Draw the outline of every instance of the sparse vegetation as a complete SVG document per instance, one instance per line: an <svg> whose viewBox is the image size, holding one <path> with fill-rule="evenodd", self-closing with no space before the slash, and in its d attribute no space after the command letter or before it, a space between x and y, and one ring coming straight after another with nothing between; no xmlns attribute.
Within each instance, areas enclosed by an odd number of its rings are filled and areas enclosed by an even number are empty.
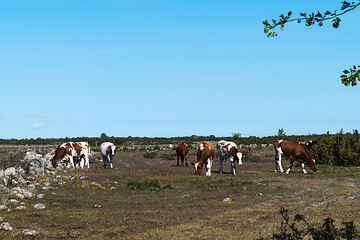
<svg viewBox="0 0 360 240"><path fill-rule="evenodd" d="M144 158L154 159L154 158L158 156L158 153L153 151L149 152L147 152L143 154Z"/></svg>
<svg viewBox="0 0 360 240"><path fill-rule="evenodd" d="M146 179L142 181L140 180L136 180L130 179L127 184L127 187L131 190L148 190L146 191L162 190L172 188L171 184L161 185L157 179L146 178Z"/></svg>
<svg viewBox="0 0 360 240"><path fill-rule="evenodd" d="M348 239L346 240L360 239L360 235L357 231L353 221L342 222L343 226L342 228L335 227L335 221L329 217L324 219L322 224L315 224L306 220L303 214L296 214L293 219L293 221L290 220L289 211L281 206L280 211L279 211L283 219L280 228L279 232L273 233L271 239L280 240L302 240L306 239L321 240L333 240ZM264 238L258 238L260 239L264 240Z"/></svg>

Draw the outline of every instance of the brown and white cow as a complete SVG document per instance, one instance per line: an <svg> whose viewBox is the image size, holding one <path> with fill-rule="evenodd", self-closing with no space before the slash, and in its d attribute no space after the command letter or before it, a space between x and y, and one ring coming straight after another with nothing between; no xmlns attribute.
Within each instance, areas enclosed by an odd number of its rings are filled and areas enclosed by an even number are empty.
<svg viewBox="0 0 360 240"><path fill-rule="evenodd" d="M305 161L308 164L309 168L313 170L315 172L317 172L317 168L316 166L315 159L312 158L309 152L306 147L302 144L298 142L294 141L279 140L274 143L275 151L275 172L278 172L278 166L283 173L283 169L281 165L281 156L283 155L289 157L290 157L291 160L290 165L286 172L288 174L293 166L294 162L297 161L301 163L302 167L304 173L307 173L305 169L305 164L304 166Z"/></svg>
<svg viewBox="0 0 360 240"><path fill-rule="evenodd" d="M215 156L215 150L213 144L210 143L205 141L206 142L201 143L198 149L197 154L197 162L191 164L193 164L195 168L195 173L196 175L200 175L202 171L202 166L205 165L206 172L206 176L211 176L211 170L212 162Z"/></svg>
<svg viewBox="0 0 360 240"><path fill-rule="evenodd" d="M54 168L58 166L59 161L65 159L65 161L69 161L69 163L71 167L75 167L75 159L79 164L82 169L84 166L84 163L89 169L89 163L90 147L88 143L89 142L68 142L62 144L57 147L55 151L51 160Z"/></svg>
<svg viewBox="0 0 360 240"><path fill-rule="evenodd" d="M222 140L217 143L217 154L214 159L219 158L219 163L220 167L219 172L222 173L223 171L223 165L222 167L223 160L229 159L230 161L231 166L230 173L236 175L235 165L235 161L238 161L239 166L243 165L242 164L242 154L238 149L235 143Z"/></svg>
<svg viewBox="0 0 360 240"><path fill-rule="evenodd" d="M177 146L176 150L177 156L177 166L179 166L179 157L181 160L181 166L184 166L184 158L185 160L185 165L188 166L188 161L187 163L188 158L188 154L189 148L187 144L183 142L180 142Z"/></svg>

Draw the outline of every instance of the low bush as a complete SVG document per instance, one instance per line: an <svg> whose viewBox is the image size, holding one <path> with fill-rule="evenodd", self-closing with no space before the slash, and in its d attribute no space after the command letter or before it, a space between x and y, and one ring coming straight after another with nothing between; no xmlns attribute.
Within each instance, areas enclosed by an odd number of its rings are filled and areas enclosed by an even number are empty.
<svg viewBox="0 0 360 240"><path fill-rule="evenodd" d="M283 219L281 223L279 232L273 233L271 239L280 240L301 240L305 239L322 240L333 240L348 239L346 240L360 239L360 236L357 231L353 222L354 221L343 222L343 227L341 228L336 227L332 218L325 218L322 224L313 224L307 221L304 216L300 214L296 214L292 223L289 216L288 210L282 207L280 209L280 213ZM258 240L264 240L265 238L260 237Z"/></svg>
<svg viewBox="0 0 360 240"><path fill-rule="evenodd" d="M146 158L153 159L157 157L158 155L158 153L156 152L147 152L143 154L143 157Z"/></svg>
<svg viewBox="0 0 360 240"><path fill-rule="evenodd" d="M171 184L161 185L157 179L152 179L148 178L142 181L140 180L129 180L127 184L128 189L133 190L142 190L149 191L162 190L172 188Z"/></svg>
<svg viewBox="0 0 360 240"><path fill-rule="evenodd" d="M348 133L344 134L342 130L340 132L334 135L328 133L325 137L318 139L318 143L313 146L310 152L312 156L316 159L317 163L325 164L329 164L339 166L360 166L360 137L358 131L354 130L352 134Z"/></svg>

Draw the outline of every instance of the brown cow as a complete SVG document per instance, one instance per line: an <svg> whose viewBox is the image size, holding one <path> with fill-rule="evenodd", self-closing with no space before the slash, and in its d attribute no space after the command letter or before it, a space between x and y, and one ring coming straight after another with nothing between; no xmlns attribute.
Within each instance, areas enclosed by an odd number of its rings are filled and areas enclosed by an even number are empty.
<svg viewBox="0 0 360 240"><path fill-rule="evenodd" d="M197 162L195 163L191 163L194 165L195 169L195 173L196 175L200 175L202 171L202 166L205 165L206 172L206 176L211 176L211 170L212 162L215 156L215 150L213 144L210 143L205 141L206 142L201 143L198 149L197 154Z"/></svg>
<svg viewBox="0 0 360 240"><path fill-rule="evenodd" d="M307 173L305 169L304 162L308 163L309 168L313 170L315 172L317 172L317 168L316 166L315 159L312 158L309 152L306 147L302 144L298 142L294 141L279 140L274 143L275 151L275 172L277 172L279 166L281 172L283 172L283 169L281 165L281 156L283 155L291 158L290 166L289 167L286 172L286 174L288 174L293 166L294 162L297 161L301 163L302 167L304 173Z"/></svg>
<svg viewBox="0 0 360 240"><path fill-rule="evenodd" d="M187 144L183 142L180 142L177 146L176 150L177 156L177 166L179 166L179 157L181 160L181 166L184 166L184 158L185 160L185 165L188 166L188 161L187 163L188 158L188 154L189 148Z"/></svg>

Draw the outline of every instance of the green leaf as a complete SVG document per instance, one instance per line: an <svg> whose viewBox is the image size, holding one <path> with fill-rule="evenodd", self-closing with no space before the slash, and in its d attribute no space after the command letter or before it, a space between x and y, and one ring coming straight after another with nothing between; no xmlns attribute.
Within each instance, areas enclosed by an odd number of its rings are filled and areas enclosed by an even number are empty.
<svg viewBox="0 0 360 240"><path fill-rule="evenodd" d="M269 29L268 28L264 28L264 32L265 34L268 33Z"/></svg>
<svg viewBox="0 0 360 240"><path fill-rule="evenodd" d="M318 11L318 12L315 16L315 17L322 18L322 14Z"/></svg>

